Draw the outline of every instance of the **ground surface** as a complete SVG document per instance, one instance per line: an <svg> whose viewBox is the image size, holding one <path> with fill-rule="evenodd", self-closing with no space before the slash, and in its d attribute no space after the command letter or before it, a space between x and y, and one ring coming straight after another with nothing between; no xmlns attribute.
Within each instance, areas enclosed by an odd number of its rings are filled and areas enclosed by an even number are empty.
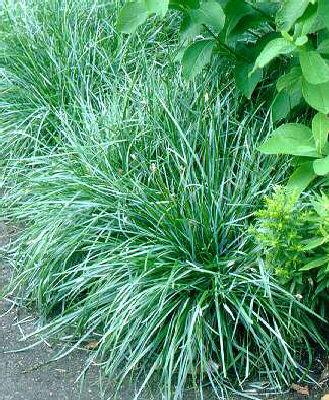
<svg viewBox="0 0 329 400"><path fill-rule="evenodd" d="M26 309L13 307L10 301L0 301L0 400L96 400L107 399L110 393L115 391L110 385L106 396L102 396L99 383L99 372L96 366L92 367L82 386L75 381L83 369L84 361L87 357L86 351L77 351L63 359L55 362L48 363L57 353L56 346L44 343L28 350L20 352L12 352L32 344L32 340L23 342L22 338L35 328L36 321ZM313 391L307 396L296 393L286 394L279 399L272 396L265 396L259 397L269 400L301 400L305 399L320 400L324 394L329 393L329 389L324 388L320 391ZM128 381L118 395L119 400L133 400L136 392L136 382ZM10 271L0 259L0 292L10 279ZM148 392L139 400L161 400L160 392L153 388L152 392ZM9 235L5 227L0 224L0 249L8 239ZM195 397L187 395L186 400L191 400ZM210 397L204 400L211 400Z"/></svg>
<svg viewBox="0 0 329 400"><path fill-rule="evenodd" d="M80 395L79 383L74 383L83 367L83 361L86 357L85 352L77 352L65 359L52 363L47 363L56 353L56 349L43 344L24 352L10 353L7 352L25 347L27 343L21 341L23 333L27 334L35 327L35 322L24 309L17 310L11 306L10 302L0 300L0 347L0 400L79 400L97 400L101 399L98 382L98 373L96 367L92 370L87 378L85 387ZM0 260L0 291L9 279L9 270ZM8 236L4 227L0 225L0 248Z"/></svg>

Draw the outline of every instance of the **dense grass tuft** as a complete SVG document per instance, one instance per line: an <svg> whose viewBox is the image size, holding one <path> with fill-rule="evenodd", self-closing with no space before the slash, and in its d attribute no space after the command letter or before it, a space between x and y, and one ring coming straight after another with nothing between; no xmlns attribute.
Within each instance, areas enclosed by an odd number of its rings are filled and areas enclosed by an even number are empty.
<svg viewBox="0 0 329 400"><path fill-rule="evenodd" d="M307 342L307 334L316 334L308 315L292 296L280 288L257 262L252 243L246 233L249 219L271 182L279 180L282 172L272 173L271 162L254 151L257 143L254 132L261 129L259 122L247 118L238 124L235 119L230 97L214 99L207 107L200 98L194 106L198 111L176 106L186 97L177 94L171 103L163 101L164 95L144 98L150 113L137 116L134 135L125 130L114 133L109 130L102 133L102 125L88 121L84 130L68 124L62 127L67 139L61 153L29 161L36 164L5 201L8 218L27 224L14 252L18 275L14 283L21 288L21 296L35 304L48 323L44 329L50 336L70 329L71 339L80 342L101 334L100 346L92 357L102 356L106 373L124 379L127 373L143 365L150 375L160 368L167 398L179 397L188 383L210 381L220 396L234 382L242 384L260 370L276 388L290 380L297 372L298 347Z"/></svg>
<svg viewBox="0 0 329 400"><path fill-rule="evenodd" d="M286 169L274 159L261 156L255 148L271 129L270 123L254 114L237 112L239 98L220 81L210 76L188 85L164 66L165 55L159 48L159 57L150 63L147 56L150 46L157 46L155 37L143 42L138 35L128 41L114 33L108 14L114 9L97 2L74 4L60 0L44 2L32 12L15 11L21 24L7 17L5 48L2 64L8 87L3 97L1 118L5 121L5 133L2 140L8 152L3 168L7 189L1 203L2 217L16 222L23 231L10 250L16 275L12 287L21 299L37 306L45 324L39 333L69 337L73 348L95 336L101 339L91 359L101 357L105 371L122 383L128 373L142 367L145 372L145 384L155 373L160 375L166 398L174 399L182 397L184 388L194 384L202 396L203 384L210 383L216 395L221 398L228 390L242 390L250 379L265 377L273 387L279 388L304 371L298 363L302 346L311 359L308 339L318 335L310 314L293 296L280 287L258 259L248 229L253 213L260 208L263 196L285 176ZM40 35L27 35L34 26L40 29ZM116 48L114 63L110 48ZM9 170L15 172L15 179L8 175ZM11 136L21 130L24 136ZM171 43L169 26L166 38Z"/></svg>
<svg viewBox="0 0 329 400"><path fill-rule="evenodd" d="M1 124L0 163L5 164L10 171L10 159L16 160L18 156L40 155L57 147L62 138L60 127L63 114L76 121L84 117L84 105L92 105L95 110L99 104L99 99L116 90L119 92L138 79L143 79L151 68L163 69L164 61L170 59L173 41L168 40L172 23L168 23L163 32L160 28L154 32L147 26L132 38L120 35L116 32L115 23L118 6L118 2L58 0L47 1L23 0L19 2L12 0L4 0L1 12L0 35L2 39L0 51L0 120ZM168 43L168 47L164 48L162 42ZM157 57L151 57L156 51ZM100 113L105 110L96 110Z"/></svg>

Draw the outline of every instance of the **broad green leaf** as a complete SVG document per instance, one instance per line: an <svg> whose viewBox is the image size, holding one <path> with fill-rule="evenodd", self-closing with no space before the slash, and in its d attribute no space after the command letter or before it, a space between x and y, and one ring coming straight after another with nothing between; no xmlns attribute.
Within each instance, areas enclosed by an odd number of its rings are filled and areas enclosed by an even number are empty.
<svg viewBox="0 0 329 400"><path fill-rule="evenodd" d="M301 84L301 79L296 80L292 79L291 80L287 78L285 82L281 81L279 84L279 88L282 89L275 98L271 108L273 121L276 122L288 116L290 112L302 102L303 98Z"/></svg>
<svg viewBox="0 0 329 400"><path fill-rule="evenodd" d="M313 167L313 161L308 161L297 167L297 168L294 172L290 177L286 186L286 189L296 194L301 194L316 177Z"/></svg>
<svg viewBox="0 0 329 400"><path fill-rule="evenodd" d="M303 46L308 42L308 36L304 35L297 37L295 41L295 45L298 47L302 47Z"/></svg>
<svg viewBox="0 0 329 400"><path fill-rule="evenodd" d="M310 2L309 0L283 0L281 7L277 13L276 18L276 23L279 30L288 32L292 27L297 20L303 15L308 6Z"/></svg>
<svg viewBox="0 0 329 400"><path fill-rule="evenodd" d="M270 62L275 58L280 55L285 55L293 52L297 47L291 42L284 38L277 38L270 41L261 52L257 58L254 67L253 72L258 69L262 69Z"/></svg>
<svg viewBox="0 0 329 400"><path fill-rule="evenodd" d="M149 13L152 14L154 13L158 15L163 17L167 13L169 4L169 0L144 0L145 4L146 7Z"/></svg>
<svg viewBox="0 0 329 400"><path fill-rule="evenodd" d="M329 257L328 255L326 256L318 257L313 260L300 269L302 271L308 271L321 266L329 262Z"/></svg>
<svg viewBox="0 0 329 400"><path fill-rule="evenodd" d="M306 241L304 246L303 249L305 251L309 251L314 249L320 246L321 246L327 242L327 239L323 237L319 238L316 238L310 239Z"/></svg>
<svg viewBox="0 0 329 400"><path fill-rule="evenodd" d="M329 82L322 84L318 85L314 85L310 83L303 79L302 84L303 95L306 102L312 107L316 110L324 114L329 114Z"/></svg>
<svg viewBox="0 0 329 400"><path fill-rule="evenodd" d="M277 94L271 107L272 115L273 122L277 122L284 118L286 118L293 109L301 103L303 96L300 88L298 86L300 85L295 85L294 87L284 90Z"/></svg>
<svg viewBox="0 0 329 400"><path fill-rule="evenodd" d="M231 30L230 34L227 38L227 44L235 45L238 41L240 41L242 36L248 31L252 30L259 29L267 24L268 20L267 20L266 16L265 16L261 14L256 14L254 15L248 15L242 18L241 19L234 28L234 29Z"/></svg>
<svg viewBox="0 0 329 400"><path fill-rule="evenodd" d="M183 66L183 73L186 78L190 79L194 77L199 74L205 65L210 61L213 49L216 43L214 39L209 39L205 40L201 40L196 42L192 44L185 50L184 55L182 60Z"/></svg>
<svg viewBox="0 0 329 400"><path fill-rule="evenodd" d="M264 15L268 15L266 16L271 17L276 14L278 10L280 7L278 3L269 3L268 0L264 0L266 1L258 2L257 3L257 10L258 10Z"/></svg>
<svg viewBox="0 0 329 400"><path fill-rule="evenodd" d="M315 292L314 293L314 298L316 298L321 294L327 295L329 288L329 282L328 275L327 275L329 272L329 265L327 264L326 268L326 272L321 269L318 274L323 273L323 275L324 275L321 280L318 277L318 281ZM324 304L321 307L321 313L325 313L327 309L326 307L326 303L322 303Z"/></svg>
<svg viewBox="0 0 329 400"><path fill-rule="evenodd" d="M170 0L170 7L180 10L192 9L196 9L200 7L200 1L198 0Z"/></svg>
<svg viewBox="0 0 329 400"><path fill-rule="evenodd" d="M278 92L282 91L284 89L289 88L294 85L300 80L302 76L302 72L300 67L293 67L289 72L285 74L280 77L279 78L276 85Z"/></svg>
<svg viewBox="0 0 329 400"><path fill-rule="evenodd" d="M225 9L226 21L224 29L224 40L227 41L229 36L234 28L236 27L240 20L246 16L255 14L254 9L244 1L238 0L230 0L226 6Z"/></svg>
<svg viewBox="0 0 329 400"><path fill-rule="evenodd" d="M322 41L319 45L317 49L318 52L322 54L329 55L329 39L326 39Z"/></svg>
<svg viewBox="0 0 329 400"><path fill-rule="evenodd" d="M274 131L272 136L263 144L259 147L259 151L266 154L288 154L297 156L314 157L318 156L316 149L314 140L311 129L304 125L290 123L282 125Z"/></svg>
<svg viewBox="0 0 329 400"><path fill-rule="evenodd" d="M131 3L126 3L122 8L119 14L117 22L117 26L118 30L124 33L130 33L134 32L137 28L139 26L145 22L148 16L148 11L144 5L140 3L133 2Z"/></svg>
<svg viewBox="0 0 329 400"><path fill-rule="evenodd" d="M329 117L321 113L317 113L319 114L316 114L312 121L312 129L313 135L318 153L321 154L323 153L323 150L328 141L329 127Z"/></svg>
<svg viewBox="0 0 329 400"><path fill-rule="evenodd" d="M328 30L329 28L329 1L327 0L318 0L318 14L320 19L327 28Z"/></svg>
<svg viewBox="0 0 329 400"><path fill-rule="evenodd" d="M289 114L291 110L290 99L289 95L286 91L282 91L275 96L273 103L271 107L272 118L273 122L277 122L287 117Z"/></svg>
<svg viewBox="0 0 329 400"><path fill-rule="evenodd" d="M197 23L194 23L188 13L186 13L183 18L180 27L180 39L184 42L185 40L192 39L196 37L201 33L202 29L202 25Z"/></svg>
<svg viewBox="0 0 329 400"><path fill-rule="evenodd" d="M322 158L314 161L313 164L314 171L317 175L322 176L329 174L329 156Z"/></svg>
<svg viewBox="0 0 329 400"><path fill-rule="evenodd" d="M320 43L325 40L328 40L329 38L329 29L327 29L323 28L322 30L318 31L317 35L318 37L318 43Z"/></svg>
<svg viewBox="0 0 329 400"><path fill-rule="evenodd" d="M225 22L225 16L224 12L222 8L217 1L213 0L209 0L209 1L201 3L200 8L196 10L191 11L190 15L193 22L198 24L207 25L213 28L218 32L222 30L224 26Z"/></svg>
<svg viewBox="0 0 329 400"><path fill-rule="evenodd" d="M233 42L226 42L232 44L232 48L235 48L236 52L238 52L242 59L246 62L253 62L259 55L264 49L268 43L275 39L279 37L277 32L268 32L258 39L253 43L240 42L242 41L238 40L235 44L234 41L234 36L231 36L228 38ZM232 34L234 35L234 30ZM251 70L250 74L253 72Z"/></svg>
<svg viewBox="0 0 329 400"><path fill-rule="evenodd" d="M318 20L317 5L314 4L307 8L306 12L303 15L300 19L296 22L294 30L294 37L298 37L307 35L314 32L318 29Z"/></svg>
<svg viewBox="0 0 329 400"><path fill-rule="evenodd" d="M238 88L249 100L258 83L262 80L263 76L262 70L258 70L249 76L249 74L253 68L253 64L244 63L242 62L238 62L235 67L234 72L235 80Z"/></svg>
<svg viewBox="0 0 329 400"><path fill-rule="evenodd" d="M325 60L321 56L318 52L314 51L300 51L299 58L303 74L303 75L308 82L315 85L321 84L329 81L329 66Z"/></svg>

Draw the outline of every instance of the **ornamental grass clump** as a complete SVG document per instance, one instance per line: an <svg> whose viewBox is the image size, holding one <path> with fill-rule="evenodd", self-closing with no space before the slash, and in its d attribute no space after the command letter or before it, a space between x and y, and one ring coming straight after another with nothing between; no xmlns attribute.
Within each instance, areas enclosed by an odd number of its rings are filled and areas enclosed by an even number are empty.
<svg viewBox="0 0 329 400"><path fill-rule="evenodd" d="M168 59L173 40L169 38L173 23L169 21L161 31L154 32L148 25L132 38L126 38L117 33L115 25L118 5L115 1L108 2L87 0L77 2L72 0L23 0L19 2L12 0L4 0L0 8L0 35L1 39L0 56L0 164L7 167L6 180L15 173L18 159L31 156L39 156L57 148L62 139L60 124L63 113L67 114L78 123L84 116L83 104L93 104L95 110L99 104L99 98L114 90L121 91L127 82L133 83L136 78L142 79L155 64L160 71Z"/></svg>
<svg viewBox="0 0 329 400"><path fill-rule="evenodd" d="M29 161L37 162L3 201L7 218L23 224L24 228L12 251L16 276L12 287L19 290L19 296L37 307L45 323L39 334L65 336L72 344L72 350L81 343L97 337L100 343L90 359L102 358L105 373L123 382L128 373L142 368L145 372L145 384L155 373L161 381L166 398L180 398L185 388L193 385L202 393L204 384L210 383L217 397L224 396L228 390L242 391L251 379L263 377L277 390L303 372L299 363L302 347L311 354L308 342L310 337L319 339L310 314L294 296L285 291L259 263L247 228L252 214L271 184L282 179L282 170L273 171L273 161L256 153L257 140L255 131L265 134L262 122L248 115L239 124L235 117L234 95L214 97L208 105L197 93L186 92L176 81L176 89L158 82L152 89L153 97L144 97L148 113L134 111L136 104L131 105L131 117L120 130L103 129L103 118L93 119L91 109L88 121L84 129L63 118L62 130L65 140L62 152ZM138 89L137 104L146 87L144 82ZM111 120L110 102L104 104L107 117Z"/></svg>

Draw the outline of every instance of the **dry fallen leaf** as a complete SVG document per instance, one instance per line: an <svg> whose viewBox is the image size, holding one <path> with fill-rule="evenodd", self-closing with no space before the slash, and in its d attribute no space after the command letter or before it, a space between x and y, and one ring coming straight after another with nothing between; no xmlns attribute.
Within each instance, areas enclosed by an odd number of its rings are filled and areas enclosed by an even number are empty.
<svg viewBox="0 0 329 400"><path fill-rule="evenodd" d="M309 394L309 388L306 386L301 386L297 384L293 384L292 383L291 388L294 390L299 394L305 396L309 396L310 392Z"/></svg>
<svg viewBox="0 0 329 400"><path fill-rule="evenodd" d="M328 361L322 372L319 383L322 384L327 383L325 382L329 381L329 359Z"/></svg>
<svg viewBox="0 0 329 400"><path fill-rule="evenodd" d="M325 395L320 399L323 400L329 400L329 394L327 394Z"/></svg>
<svg viewBox="0 0 329 400"><path fill-rule="evenodd" d="M84 345L85 349L89 350L93 350L97 348L99 346L99 342L95 340L88 342L85 346Z"/></svg>
<svg viewBox="0 0 329 400"><path fill-rule="evenodd" d="M327 368L325 369L324 369L322 373L320 378L320 382L318 383L322 384L328 381L329 381L329 369Z"/></svg>

